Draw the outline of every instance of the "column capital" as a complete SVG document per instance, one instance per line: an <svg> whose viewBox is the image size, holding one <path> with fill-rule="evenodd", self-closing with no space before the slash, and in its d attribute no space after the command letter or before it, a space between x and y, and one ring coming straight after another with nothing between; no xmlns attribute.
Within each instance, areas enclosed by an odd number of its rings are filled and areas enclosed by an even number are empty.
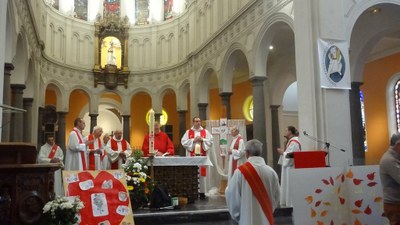
<svg viewBox="0 0 400 225"><path fill-rule="evenodd" d="M363 82L351 82L351 89L354 90L360 90L360 86L363 85Z"/></svg>
<svg viewBox="0 0 400 225"><path fill-rule="evenodd" d="M187 110L178 110L176 111L180 114L185 114L189 111Z"/></svg>
<svg viewBox="0 0 400 225"><path fill-rule="evenodd" d="M124 118L130 118L130 115L120 115Z"/></svg>
<svg viewBox="0 0 400 225"><path fill-rule="evenodd" d="M62 111L57 111L57 114L60 115L64 115L68 114L68 112Z"/></svg>
<svg viewBox="0 0 400 225"><path fill-rule="evenodd" d="M26 87L26 85L22 84L11 84L10 86L12 90L24 90Z"/></svg>
<svg viewBox="0 0 400 225"><path fill-rule="evenodd" d="M273 110L278 110L281 105L270 105L270 109Z"/></svg>
<svg viewBox="0 0 400 225"><path fill-rule="evenodd" d="M208 103L198 103L198 107L200 108L204 108L208 106Z"/></svg>
<svg viewBox="0 0 400 225"><path fill-rule="evenodd" d="M96 117L100 115L97 113L91 113L90 112L89 117Z"/></svg>
<svg viewBox="0 0 400 225"><path fill-rule="evenodd" d="M232 96L233 93L231 92L223 92L219 93L220 97L224 98L228 98Z"/></svg>
<svg viewBox="0 0 400 225"><path fill-rule="evenodd" d="M263 82L268 78L266 77L255 76L255 77L250 78L251 84L252 82L253 87L256 86L263 85Z"/></svg>
<svg viewBox="0 0 400 225"><path fill-rule="evenodd" d="M32 106L33 100L35 99L31 98L23 98L23 105L26 106Z"/></svg>
<svg viewBox="0 0 400 225"><path fill-rule="evenodd" d="M7 75L11 75L11 71L14 70L15 66L14 68L13 64L9 63L5 63L4 66L4 74Z"/></svg>

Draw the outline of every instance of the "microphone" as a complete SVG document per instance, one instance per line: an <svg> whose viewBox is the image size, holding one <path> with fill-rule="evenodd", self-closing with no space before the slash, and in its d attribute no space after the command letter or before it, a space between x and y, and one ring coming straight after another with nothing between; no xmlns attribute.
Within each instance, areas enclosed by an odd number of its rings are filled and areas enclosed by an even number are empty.
<svg viewBox="0 0 400 225"><path fill-rule="evenodd" d="M305 132L307 131L303 131L303 133L306 137L307 136L309 135Z"/></svg>
<svg viewBox="0 0 400 225"><path fill-rule="evenodd" d="M345 152L347 151L343 149L339 149L343 152Z"/></svg>

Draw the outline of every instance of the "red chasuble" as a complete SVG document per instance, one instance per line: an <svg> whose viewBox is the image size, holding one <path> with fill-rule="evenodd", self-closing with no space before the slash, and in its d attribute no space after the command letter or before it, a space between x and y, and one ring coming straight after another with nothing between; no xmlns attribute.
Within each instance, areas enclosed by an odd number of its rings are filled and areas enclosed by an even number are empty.
<svg viewBox="0 0 400 225"><path fill-rule="evenodd" d="M174 155L174 147L172 142L169 138L167 134L163 132L159 132L158 134L154 134L154 149L156 149L163 154L167 152L170 154L168 155ZM147 134L143 142L142 148L144 156L147 157L149 154L149 135Z"/></svg>

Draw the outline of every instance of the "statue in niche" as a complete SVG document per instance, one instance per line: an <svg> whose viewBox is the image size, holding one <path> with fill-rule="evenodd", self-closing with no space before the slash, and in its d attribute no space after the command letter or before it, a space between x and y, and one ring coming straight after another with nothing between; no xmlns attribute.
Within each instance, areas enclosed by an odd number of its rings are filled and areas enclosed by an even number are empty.
<svg viewBox="0 0 400 225"><path fill-rule="evenodd" d="M107 66L107 65L111 65L115 66L119 68L121 67L121 46L120 42L117 38L110 36L105 38L104 37L102 44L102 66L103 68Z"/></svg>

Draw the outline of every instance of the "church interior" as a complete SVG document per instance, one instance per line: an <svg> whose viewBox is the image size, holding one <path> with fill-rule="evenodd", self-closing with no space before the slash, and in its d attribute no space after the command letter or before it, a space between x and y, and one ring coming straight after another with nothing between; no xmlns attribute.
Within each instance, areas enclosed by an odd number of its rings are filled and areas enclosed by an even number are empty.
<svg viewBox="0 0 400 225"><path fill-rule="evenodd" d="M6 0L0 2L0 65L0 99L1 143L6 144L30 144L39 149L48 134L54 135L57 144L65 151L69 133L73 128L75 119L81 116L87 125L83 132L84 136L90 134L95 126L102 126L104 133L112 134L117 129L121 129L124 137L134 149L140 150L145 136L149 131L149 112L153 108L157 119L173 142L176 155L186 156L181 143L185 131L192 126L192 118L199 116L207 130L206 121L225 119L244 121L241 129L248 139L258 139L264 144L263 159L280 174L277 149L285 145L284 131L290 124L298 128L302 149L308 151L324 149L328 153L327 164L332 167L375 166L389 146L389 137L400 130L400 12L400 0L342 0L336 1L322 0L132 0ZM327 52L333 45L339 50L339 60ZM329 76L335 68L329 64L336 60L338 79Z"/></svg>

